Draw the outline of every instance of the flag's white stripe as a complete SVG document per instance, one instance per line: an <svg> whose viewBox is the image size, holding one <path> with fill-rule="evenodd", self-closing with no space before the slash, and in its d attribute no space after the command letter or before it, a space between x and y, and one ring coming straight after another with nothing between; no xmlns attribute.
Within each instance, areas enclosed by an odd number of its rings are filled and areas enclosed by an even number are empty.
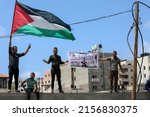
<svg viewBox="0 0 150 117"><path fill-rule="evenodd" d="M27 24L30 25L40 28L50 30L61 30L68 29L60 25L54 23L50 23L40 16L38 16L30 15L30 16L34 21L34 22Z"/></svg>

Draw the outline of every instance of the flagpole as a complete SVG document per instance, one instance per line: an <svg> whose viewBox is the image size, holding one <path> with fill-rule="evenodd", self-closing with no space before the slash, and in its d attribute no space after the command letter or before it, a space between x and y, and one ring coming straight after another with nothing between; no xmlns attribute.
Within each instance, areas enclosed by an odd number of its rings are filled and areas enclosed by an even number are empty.
<svg viewBox="0 0 150 117"><path fill-rule="evenodd" d="M16 7L17 0L15 0L15 5L13 15L12 26L11 27L10 38L12 37L12 31L14 20Z"/></svg>

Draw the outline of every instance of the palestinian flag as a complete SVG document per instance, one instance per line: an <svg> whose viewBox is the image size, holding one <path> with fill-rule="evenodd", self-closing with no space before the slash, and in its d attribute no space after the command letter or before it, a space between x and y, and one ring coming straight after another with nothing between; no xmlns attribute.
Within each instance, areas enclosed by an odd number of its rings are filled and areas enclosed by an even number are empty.
<svg viewBox="0 0 150 117"><path fill-rule="evenodd" d="M23 34L39 36L54 37L58 38L62 38L71 40L75 40L75 39L72 33L71 34L71 29L69 25L63 22L63 21L53 14L49 12L36 9L30 7L18 2L16 2L14 13L14 16L13 21L11 34L17 33L18 34Z"/></svg>

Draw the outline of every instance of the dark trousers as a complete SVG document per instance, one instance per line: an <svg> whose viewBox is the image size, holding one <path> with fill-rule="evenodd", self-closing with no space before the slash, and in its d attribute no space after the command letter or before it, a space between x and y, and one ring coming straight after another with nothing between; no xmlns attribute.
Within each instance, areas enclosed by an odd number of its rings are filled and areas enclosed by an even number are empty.
<svg viewBox="0 0 150 117"><path fill-rule="evenodd" d="M18 80L19 72L19 68L15 68L11 67L9 69L9 78L8 85L8 89L11 89L11 86L13 77L14 75L15 83L15 90L18 90Z"/></svg>
<svg viewBox="0 0 150 117"><path fill-rule="evenodd" d="M30 100L30 96L34 89L35 88L27 88L26 92L27 94L27 99ZM39 92L35 92L37 99L38 101L39 99Z"/></svg>
<svg viewBox="0 0 150 117"><path fill-rule="evenodd" d="M52 68L51 71L51 79L52 77L51 85L51 89L54 90L54 87L55 75L57 76L58 85L59 87L59 91L63 90L62 89L61 84L61 70L60 69L56 69Z"/></svg>
<svg viewBox="0 0 150 117"><path fill-rule="evenodd" d="M110 71L110 89L113 90L114 89L116 92L118 89L118 70L114 71ZM115 87L113 87L113 86L114 86Z"/></svg>

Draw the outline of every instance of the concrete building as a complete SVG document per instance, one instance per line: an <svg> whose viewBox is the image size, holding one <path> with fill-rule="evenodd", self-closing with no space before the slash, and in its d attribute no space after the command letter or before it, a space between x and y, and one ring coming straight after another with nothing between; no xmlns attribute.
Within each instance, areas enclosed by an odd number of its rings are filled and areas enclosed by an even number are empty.
<svg viewBox="0 0 150 117"><path fill-rule="evenodd" d="M88 73L88 69L86 68L71 68L71 67L67 65L63 65L61 66L61 70L62 74L61 75L62 87L64 91L69 93L78 92L89 92L89 88L88 83L89 85Z"/></svg>
<svg viewBox="0 0 150 117"><path fill-rule="evenodd" d="M147 55L143 55L143 64L141 69L142 75L141 84L145 84L148 79L150 76L150 55L148 54L149 55L145 54ZM142 57L139 57L138 60L139 63L141 63L142 59ZM138 66L138 74L140 70ZM141 81L138 81L138 85L139 83Z"/></svg>
<svg viewBox="0 0 150 117"><path fill-rule="evenodd" d="M42 78L38 81L40 85L40 92L49 93L51 92L51 76L50 69L49 69L45 71L43 78ZM70 87L71 81L67 79L71 79L71 68L70 70L69 66L65 67L63 67L61 68L62 72L62 74L61 75L66 77L61 78L62 82L62 88L65 87L67 87L66 89L68 92L68 88L67 90L68 87ZM54 88L54 92L57 93L59 92L58 87L57 77L55 76Z"/></svg>
<svg viewBox="0 0 150 117"><path fill-rule="evenodd" d="M138 84L139 86L140 84L140 90L139 88L140 91L144 90L144 86L146 82L150 76L150 54L148 53L143 53L145 54L141 54L141 55L138 59L139 64L141 64L142 60L142 56L143 58L143 64L141 70L141 74L137 82ZM139 66L137 72L138 74L140 71Z"/></svg>
<svg viewBox="0 0 150 117"><path fill-rule="evenodd" d="M131 89L133 82L133 61L129 61L125 60L126 61L122 61L121 64L121 65L123 69L124 73L122 73L119 69L119 79L118 83L120 87L120 89L127 90L131 90Z"/></svg>
<svg viewBox="0 0 150 117"><path fill-rule="evenodd" d="M0 74L0 92L4 92L7 91L7 87L8 75L2 74Z"/></svg>
<svg viewBox="0 0 150 117"><path fill-rule="evenodd" d="M148 79L150 76L150 54L148 53L143 53L145 54L141 54L141 55L138 59L139 64L141 64L143 58L143 62L141 70L141 75L139 75L140 71L139 65L137 65L137 90L139 91L143 91L144 89L145 84ZM121 63L121 64L125 72L125 74L123 73L120 72L122 71L119 71L119 81L120 87L123 83L126 86L127 90L132 90L133 78L133 61L124 61L122 62Z"/></svg>
<svg viewBox="0 0 150 117"><path fill-rule="evenodd" d="M110 66L110 62L108 61L100 61L99 64L99 69L94 69L82 68L78 68L80 67L73 68L67 65L61 65L61 69L62 73L61 75L62 79L62 87L65 92L71 92L69 93L78 92L96 92L106 90L110 89L109 88L109 70L108 70ZM100 53L100 58L105 57L111 56L113 54L109 53Z"/></svg>
<svg viewBox="0 0 150 117"><path fill-rule="evenodd" d="M44 74L43 78L40 79L38 83L39 83L40 87L40 92L44 92L45 93L51 92L51 75L50 70L46 70Z"/></svg>
<svg viewBox="0 0 150 117"><path fill-rule="evenodd" d="M99 91L108 90L109 88L109 70L108 70L110 66L110 62L108 61L100 61L99 64L99 68L97 69L92 69L76 67L76 68L71 67L66 64L64 64L60 66L61 70L61 76L62 88L66 93L85 92L95 92ZM47 93L51 92L51 77L50 70L46 70L43 77L39 82L41 82L40 85L40 92L44 92ZM107 57L112 55L112 53L101 53L99 54L100 58ZM59 92L58 90L58 86L57 77L55 78L54 91L55 92Z"/></svg>

